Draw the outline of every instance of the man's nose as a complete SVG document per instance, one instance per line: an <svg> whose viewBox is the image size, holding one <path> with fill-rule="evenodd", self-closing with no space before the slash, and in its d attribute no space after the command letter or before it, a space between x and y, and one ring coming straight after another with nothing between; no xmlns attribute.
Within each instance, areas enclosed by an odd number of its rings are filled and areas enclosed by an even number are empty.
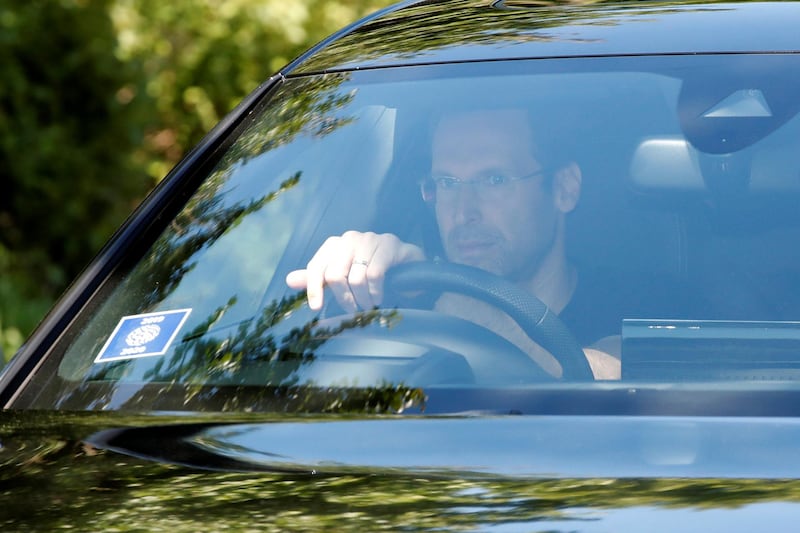
<svg viewBox="0 0 800 533"><path fill-rule="evenodd" d="M481 218L481 207L482 203L479 188L475 183L467 182L461 184L456 195L454 206L456 218L458 223L473 222Z"/></svg>

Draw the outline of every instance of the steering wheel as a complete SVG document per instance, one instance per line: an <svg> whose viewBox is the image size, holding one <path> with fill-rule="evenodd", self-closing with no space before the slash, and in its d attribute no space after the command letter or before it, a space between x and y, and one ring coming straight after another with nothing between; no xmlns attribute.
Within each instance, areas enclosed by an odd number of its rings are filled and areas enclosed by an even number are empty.
<svg viewBox="0 0 800 533"><path fill-rule="evenodd" d="M386 273L385 289L392 292L429 291L443 291L459 293L491 304L511 317L529 337L557 359L562 368L562 380L587 381L594 379L592 372L581 346L563 322L538 298L505 279L475 267L451 263L425 262L412 262L396 266ZM518 364L520 354L531 363L531 359L517 348L516 352L503 350L491 350L480 355L495 364L497 359L512 356ZM446 322L445 317L441 313L429 312L428 320L433 320L435 329L437 321Z"/></svg>

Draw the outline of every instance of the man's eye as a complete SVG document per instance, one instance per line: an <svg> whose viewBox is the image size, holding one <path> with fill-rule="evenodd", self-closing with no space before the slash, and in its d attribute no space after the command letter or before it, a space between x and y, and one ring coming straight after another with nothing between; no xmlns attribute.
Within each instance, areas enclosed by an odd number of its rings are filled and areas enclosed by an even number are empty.
<svg viewBox="0 0 800 533"><path fill-rule="evenodd" d="M452 189L458 187L459 180L455 178L449 177L439 177L434 180L436 184L438 189Z"/></svg>
<svg viewBox="0 0 800 533"><path fill-rule="evenodd" d="M510 180L506 176L500 175L491 175L493 176L488 176L485 180L486 183L491 186L501 186L507 184Z"/></svg>

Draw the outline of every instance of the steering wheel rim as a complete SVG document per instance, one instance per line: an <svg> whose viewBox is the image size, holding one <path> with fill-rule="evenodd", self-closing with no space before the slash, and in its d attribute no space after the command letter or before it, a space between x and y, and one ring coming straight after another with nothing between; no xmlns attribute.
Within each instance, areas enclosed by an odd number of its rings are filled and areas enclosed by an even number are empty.
<svg viewBox="0 0 800 533"><path fill-rule="evenodd" d="M562 368L562 379L574 381L593 381L593 374L580 344L561 320L541 300L501 277L477 268L459 264L442 262L412 262L395 266L386 273L385 289L392 292L433 291L455 292L475 298L495 306L513 319L529 337L556 358Z"/></svg>

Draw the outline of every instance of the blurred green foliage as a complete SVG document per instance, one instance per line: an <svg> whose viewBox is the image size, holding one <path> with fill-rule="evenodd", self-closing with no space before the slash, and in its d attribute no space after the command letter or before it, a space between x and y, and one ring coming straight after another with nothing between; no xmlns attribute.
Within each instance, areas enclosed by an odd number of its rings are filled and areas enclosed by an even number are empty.
<svg viewBox="0 0 800 533"><path fill-rule="evenodd" d="M4 188L0 198L0 344L7 360L61 292L149 190L223 116L262 81L321 38L361 16L387 4L389 0L204 0L165 2L158 0L7 0L0 5L0 67L5 78L0 86L0 179Z"/></svg>

